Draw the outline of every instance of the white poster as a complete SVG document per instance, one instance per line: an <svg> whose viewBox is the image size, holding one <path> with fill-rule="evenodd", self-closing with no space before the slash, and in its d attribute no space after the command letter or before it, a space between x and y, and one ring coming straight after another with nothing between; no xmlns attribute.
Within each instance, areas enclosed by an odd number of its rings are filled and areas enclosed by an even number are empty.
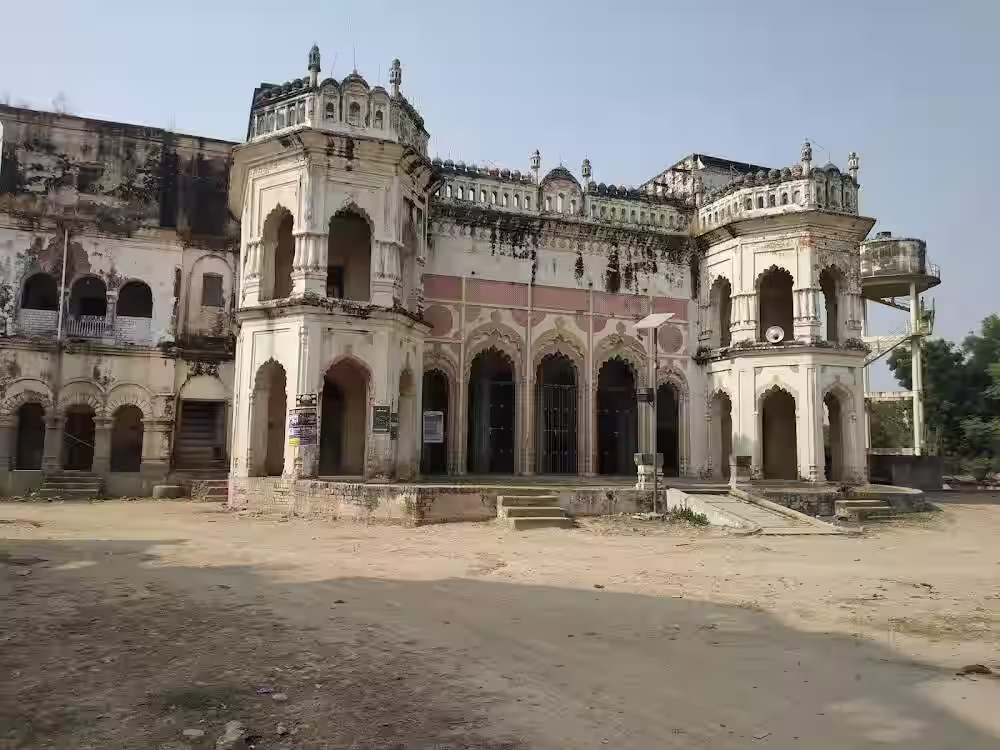
<svg viewBox="0 0 1000 750"><path fill-rule="evenodd" d="M444 442L444 411L423 411L423 442L431 444L439 444Z"/></svg>

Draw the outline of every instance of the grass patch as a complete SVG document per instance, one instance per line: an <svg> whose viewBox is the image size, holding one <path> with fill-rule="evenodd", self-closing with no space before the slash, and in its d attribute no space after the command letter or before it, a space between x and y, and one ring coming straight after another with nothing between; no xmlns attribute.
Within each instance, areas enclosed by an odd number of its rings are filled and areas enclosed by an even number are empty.
<svg viewBox="0 0 1000 750"><path fill-rule="evenodd" d="M668 511L666 515L671 522L684 522L696 526L707 526L711 524L706 514L698 512L687 506L682 506Z"/></svg>

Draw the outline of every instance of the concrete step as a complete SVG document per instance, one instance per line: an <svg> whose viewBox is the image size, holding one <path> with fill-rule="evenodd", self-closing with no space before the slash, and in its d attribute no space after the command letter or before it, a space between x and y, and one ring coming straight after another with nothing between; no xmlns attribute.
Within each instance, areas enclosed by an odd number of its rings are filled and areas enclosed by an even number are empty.
<svg viewBox="0 0 1000 750"><path fill-rule="evenodd" d="M100 489L88 490L77 490L47 488L43 485L36 490L34 495L40 497L52 499L60 498L81 499L88 499L100 495Z"/></svg>
<svg viewBox="0 0 1000 750"><path fill-rule="evenodd" d="M839 500L835 501L835 507L856 508L879 507L887 507L888 505L887 501L880 499L849 499L845 500Z"/></svg>
<svg viewBox="0 0 1000 750"><path fill-rule="evenodd" d="M516 494L511 494L499 495L497 499L498 505L506 508L527 506L531 507L548 506L558 506L559 499L557 495L549 494L536 494L532 495L522 494L520 492Z"/></svg>
<svg viewBox="0 0 1000 750"><path fill-rule="evenodd" d="M575 525L573 520L564 516L554 516L550 517L539 517L509 518L508 522L513 529L517 530L525 530L543 528L574 528Z"/></svg>
<svg viewBox="0 0 1000 750"><path fill-rule="evenodd" d="M101 486L99 482L51 482L45 481L41 486L51 490L64 491L95 491L99 490Z"/></svg>
<svg viewBox="0 0 1000 750"><path fill-rule="evenodd" d="M530 506L515 506L509 507L506 511L506 517L511 518L548 517L566 517L565 512L558 506L540 506L536 507Z"/></svg>

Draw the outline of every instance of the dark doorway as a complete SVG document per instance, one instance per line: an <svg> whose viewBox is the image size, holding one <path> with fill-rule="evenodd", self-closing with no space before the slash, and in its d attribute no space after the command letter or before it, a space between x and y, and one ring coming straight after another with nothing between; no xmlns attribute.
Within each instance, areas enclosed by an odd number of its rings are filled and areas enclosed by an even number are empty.
<svg viewBox="0 0 1000 750"><path fill-rule="evenodd" d="M111 439L110 468L111 472L140 472L142 456L143 434L142 411L134 405L124 405L114 412Z"/></svg>
<svg viewBox="0 0 1000 750"><path fill-rule="evenodd" d="M536 439L537 471L543 474L577 473L578 469L577 374L572 360L561 354L550 354L542 359L537 368L536 379Z"/></svg>
<svg viewBox="0 0 1000 750"><path fill-rule="evenodd" d="M140 281L130 281L121 287L119 291L116 314L123 317L151 318L153 305L152 293L149 286Z"/></svg>
<svg viewBox="0 0 1000 750"><path fill-rule="evenodd" d="M515 469L515 386L512 361L504 354L492 347L478 354L472 364L470 377L468 403L468 472L473 473L513 473Z"/></svg>
<svg viewBox="0 0 1000 750"><path fill-rule="evenodd" d="M176 468L205 471L210 470L226 474L226 403L221 401L180 400L179 419L174 446L174 464Z"/></svg>
<svg viewBox="0 0 1000 750"><path fill-rule="evenodd" d="M762 274L758 280L759 327L758 334L758 341L766 341L766 331L772 327L780 327L783 332L783 341L790 341L794 339L793 320L793 280L791 274L784 269L772 268Z"/></svg>
<svg viewBox="0 0 1000 750"><path fill-rule="evenodd" d="M661 453L663 457L662 472L667 476L680 476L680 407L677 390L671 385L663 384L658 387L656 395L656 452Z"/></svg>
<svg viewBox="0 0 1000 750"><path fill-rule="evenodd" d="M40 403L31 402L23 404L17 411L17 426L16 449L14 468L18 470L39 470L42 466L44 451L45 425L44 420L44 410Z"/></svg>
<svg viewBox="0 0 1000 750"><path fill-rule="evenodd" d="M633 474L635 470L634 455L637 450L638 429L636 385L635 375L631 367L623 360L615 358L606 362L599 370L597 396L597 424L598 474L621 476Z"/></svg>
<svg viewBox="0 0 1000 750"><path fill-rule="evenodd" d="M273 360L269 360L258 369L255 379L254 390L251 412L251 432L250 436L252 461L251 468L254 476L281 476L284 470L284 451L286 436L287 406L286 395L287 382L285 369Z"/></svg>
<svg viewBox="0 0 1000 750"><path fill-rule="evenodd" d="M68 470L91 471L93 464L95 431L94 412L91 407L84 405L75 405L66 410L63 443L63 468Z"/></svg>
<svg viewBox="0 0 1000 750"><path fill-rule="evenodd" d="M712 437L712 453L714 472L714 476L726 479L730 478L732 446L732 409L730 397L723 392L718 392L711 401Z"/></svg>
<svg viewBox="0 0 1000 750"><path fill-rule="evenodd" d="M846 480L845 471L845 416L841 400L834 392L828 392L824 397L824 443L825 475L826 481L842 481Z"/></svg>
<svg viewBox="0 0 1000 750"><path fill-rule="evenodd" d="M326 373L322 395L321 410L319 474L323 476L349 475L358 476L364 475L368 381L368 373L363 367L350 360L344 360L335 365Z"/></svg>
<svg viewBox="0 0 1000 750"><path fill-rule="evenodd" d="M798 478L796 427L796 405L794 397L786 391L779 389L773 389L763 396L761 407L761 419L764 479L775 479L794 480Z"/></svg>
<svg viewBox="0 0 1000 750"><path fill-rule="evenodd" d="M448 470L448 446L450 437L449 428L449 385L447 376L442 371L434 369L426 371L423 376L422 389L422 407L424 411L443 411L443 419L444 435L443 442L437 443L422 442L421 472L425 474L445 474Z"/></svg>

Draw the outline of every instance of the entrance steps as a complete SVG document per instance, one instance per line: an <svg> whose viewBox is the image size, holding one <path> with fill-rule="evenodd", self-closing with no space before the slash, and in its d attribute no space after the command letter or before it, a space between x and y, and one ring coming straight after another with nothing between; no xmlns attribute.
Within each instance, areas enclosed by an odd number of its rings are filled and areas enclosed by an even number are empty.
<svg viewBox="0 0 1000 750"><path fill-rule="evenodd" d="M894 515L894 509L886 500L873 498L871 499L838 499L835 503L835 516L838 520L858 523L868 520L875 520L881 518L887 518Z"/></svg>
<svg viewBox="0 0 1000 750"><path fill-rule="evenodd" d="M498 496L497 503L498 518L505 521L512 529L519 530L542 528L575 528L575 523L560 506L557 495L545 494L529 494L519 490L518 494Z"/></svg>
<svg viewBox="0 0 1000 750"><path fill-rule="evenodd" d="M85 500L100 496L102 491L102 478L89 471L60 470L45 474L43 482L33 494L37 497L52 500L62 499L73 500Z"/></svg>

